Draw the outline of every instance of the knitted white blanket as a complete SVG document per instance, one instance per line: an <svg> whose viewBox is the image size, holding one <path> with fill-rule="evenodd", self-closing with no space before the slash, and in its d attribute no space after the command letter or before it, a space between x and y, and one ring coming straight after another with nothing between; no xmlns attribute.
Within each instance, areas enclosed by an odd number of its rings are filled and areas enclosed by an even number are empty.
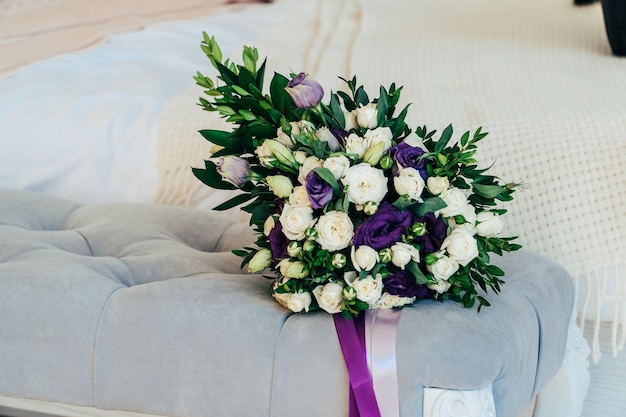
<svg viewBox="0 0 626 417"><path fill-rule="evenodd" d="M507 215L508 233L520 235L520 243L561 263L579 284L578 313L583 324L585 317L597 320L593 340L595 361L601 356L597 337L601 318L613 320L613 354L624 347L626 316L626 228L624 221L626 203L626 60L612 57L606 38L600 5L578 8L569 0L425 0L421 1L331 0L300 1L282 0L259 12L281 14L255 43L271 68L283 72L306 70L330 90L343 86L336 77L356 75L369 91L378 92L378 85L403 84L404 102L411 102L409 122L440 130L452 121L458 134L482 126L491 134L484 140L479 157L484 165L495 162L492 172L508 181L524 182L529 188L519 192ZM192 86L169 105L161 121L159 159L164 175L157 201L187 205L218 204L225 197L201 185L190 173L189 166L201 166L209 147L194 131L220 122L195 107L200 90ZM239 51L230 51L233 58L239 58Z"/></svg>

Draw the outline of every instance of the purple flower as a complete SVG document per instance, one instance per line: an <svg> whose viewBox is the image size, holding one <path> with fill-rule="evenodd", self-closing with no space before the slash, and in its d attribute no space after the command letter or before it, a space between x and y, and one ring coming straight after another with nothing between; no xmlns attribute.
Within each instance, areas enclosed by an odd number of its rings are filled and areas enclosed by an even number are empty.
<svg viewBox="0 0 626 417"><path fill-rule="evenodd" d="M353 242L355 246L366 245L378 250L390 247L397 242L401 240L402 236L406 231L414 222L414 215L410 212L403 212L386 202L382 202L377 212L367 219L356 229Z"/></svg>
<svg viewBox="0 0 626 417"><path fill-rule="evenodd" d="M392 158L397 163L393 165L392 170L393 175L397 177L399 169L398 169L397 164L398 164L404 168L413 168L418 170L423 178L427 179L426 166L426 160L421 158L425 151L418 147L414 147L403 141L389 149L389 154Z"/></svg>
<svg viewBox="0 0 626 417"><path fill-rule="evenodd" d="M304 72L300 72L296 77L289 81L286 90L293 100L296 106L301 109L306 109L314 107L321 101L324 95L324 91L321 85L311 78L307 76Z"/></svg>
<svg viewBox="0 0 626 417"><path fill-rule="evenodd" d="M289 241L282 231L282 225L278 220L268 235L268 238L272 255L274 262L277 262L282 259L288 257L287 248Z"/></svg>
<svg viewBox="0 0 626 417"><path fill-rule="evenodd" d="M224 180L238 187L241 187L247 179L248 175L249 164L247 160L233 155L228 155L217 159L215 163L217 170Z"/></svg>
<svg viewBox="0 0 626 417"><path fill-rule="evenodd" d="M386 292L392 295L396 295L402 297L415 297L418 299L426 298L429 294L429 288L425 285L418 285L414 277L407 271L402 270L394 273L383 279L384 288Z"/></svg>
<svg viewBox="0 0 626 417"><path fill-rule="evenodd" d="M314 209L319 209L324 207L327 203L331 201L333 194L333 190L331 185L320 177L315 170L311 170L306 177L305 186L309 200Z"/></svg>
<svg viewBox="0 0 626 417"><path fill-rule="evenodd" d="M440 247L447 236L447 224L442 219L437 217L432 213L427 213L426 215L416 218L414 222L420 222L425 224L426 233L425 234L414 239L414 243L419 244L420 248L420 253L422 256L439 251Z"/></svg>

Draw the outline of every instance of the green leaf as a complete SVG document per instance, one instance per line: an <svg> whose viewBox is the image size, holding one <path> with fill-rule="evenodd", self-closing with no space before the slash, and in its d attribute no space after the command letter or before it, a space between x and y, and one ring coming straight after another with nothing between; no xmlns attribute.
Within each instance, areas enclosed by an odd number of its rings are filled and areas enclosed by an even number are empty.
<svg viewBox="0 0 626 417"><path fill-rule="evenodd" d="M338 183L334 176L330 170L326 168L316 168L315 171L319 176L333 188L333 191L335 195L339 195L340 191L340 188Z"/></svg>
<svg viewBox="0 0 626 417"><path fill-rule="evenodd" d="M490 185L478 184L474 183L472 185L475 193L483 197L488 198L495 198L501 194L502 192L506 191L506 187L497 185Z"/></svg>
<svg viewBox="0 0 626 417"><path fill-rule="evenodd" d="M221 176L217 171L215 164L210 161L205 162L207 169L192 168L193 174L202 182L210 187L218 189L229 190L233 190L237 188L232 184L223 180Z"/></svg>
<svg viewBox="0 0 626 417"><path fill-rule="evenodd" d="M452 126L450 123L444 130L441 135L441 136L437 142L434 150L435 152L436 153L440 153L445 148L452 136L453 130Z"/></svg>
<svg viewBox="0 0 626 417"><path fill-rule="evenodd" d="M232 142L231 133L219 130L211 130L207 129L205 130L200 130L199 132L204 138L210 142L220 146L224 146L227 147L231 145Z"/></svg>
<svg viewBox="0 0 626 417"><path fill-rule="evenodd" d="M283 114L284 114L287 106L291 99L285 89L287 87L289 80L281 74L275 73L270 84L270 94L275 108Z"/></svg>
<svg viewBox="0 0 626 417"><path fill-rule="evenodd" d="M413 261L411 261L406 267L407 271L415 278L416 282L418 285L422 285L428 283L428 279L426 275L421 271L417 263Z"/></svg>
<svg viewBox="0 0 626 417"><path fill-rule="evenodd" d="M377 103L377 118L378 126L382 126L386 119L388 110L389 110L387 97L388 95L385 89L381 85L380 90L380 96Z"/></svg>
<svg viewBox="0 0 626 417"><path fill-rule="evenodd" d="M415 215L419 217L423 216L428 213L433 213L437 211L446 207L448 205L439 197L432 197L424 199L422 203L413 205L410 208Z"/></svg>
<svg viewBox="0 0 626 417"><path fill-rule="evenodd" d="M331 97L330 104L333 115L333 116L343 130L345 127L345 117L342 110L340 105L339 100L336 94L331 93Z"/></svg>
<svg viewBox="0 0 626 417"><path fill-rule="evenodd" d="M362 85L356 90L355 97L355 103L359 105L364 106L368 104L369 102L369 98Z"/></svg>
<svg viewBox="0 0 626 417"><path fill-rule="evenodd" d="M246 193L240 194L224 202L213 208L213 210L219 211L223 211L237 206L246 202L255 197L252 194Z"/></svg>

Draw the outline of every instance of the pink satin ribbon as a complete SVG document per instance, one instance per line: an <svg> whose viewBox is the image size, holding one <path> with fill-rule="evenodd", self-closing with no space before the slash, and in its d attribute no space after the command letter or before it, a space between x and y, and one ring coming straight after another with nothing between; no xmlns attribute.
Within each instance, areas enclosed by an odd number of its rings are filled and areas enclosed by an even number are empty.
<svg viewBox="0 0 626 417"><path fill-rule="evenodd" d="M349 417L399 417L399 401L397 379L396 352L396 341L397 329L401 310L377 309L369 310L365 314L347 321L341 314L334 314L334 322L348 372L350 387L350 396Z"/></svg>

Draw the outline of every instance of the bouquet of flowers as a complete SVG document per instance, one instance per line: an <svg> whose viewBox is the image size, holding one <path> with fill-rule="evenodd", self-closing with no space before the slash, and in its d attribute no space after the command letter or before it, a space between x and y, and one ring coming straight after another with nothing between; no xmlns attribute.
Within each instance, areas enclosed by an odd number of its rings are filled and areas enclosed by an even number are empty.
<svg viewBox="0 0 626 417"><path fill-rule="evenodd" d="M379 88L379 96L372 100L355 78L345 80L346 91L331 92L329 101L323 104L324 88L304 72L286 77L276 72L271 80L268 93L263 91L266 62L258 66L258 51L252 47L243 47L243 66L223 59L216 40L205 33L201 47L218 73L215 80L198 72L194 79L205 91L199 102L205 111L216 111L234 126L231 131L201 130L202 137L214 144L204 168L193 168L194 175L208 186L218 189L239 189L243 192L215 208L222 211L239 205L251 215L250 224L258 235L255 245L234 251L251 272L273 271L272 295L279 303L295 312L307 312L320 309L349 317L367 309L402 307L423 299L454 300L466 307L490 305L478 290L499 292L504 272L490 262L489 252L499 254L521 248L512 237L501 237L503 209L497 203L510 201L517 184L505 183L478 167L474 157L478 142L488 135L479 128L454 140L451 124L439 134L422 126L411 129L405 122L408 106L396 113L402 87Z"/></svg>

